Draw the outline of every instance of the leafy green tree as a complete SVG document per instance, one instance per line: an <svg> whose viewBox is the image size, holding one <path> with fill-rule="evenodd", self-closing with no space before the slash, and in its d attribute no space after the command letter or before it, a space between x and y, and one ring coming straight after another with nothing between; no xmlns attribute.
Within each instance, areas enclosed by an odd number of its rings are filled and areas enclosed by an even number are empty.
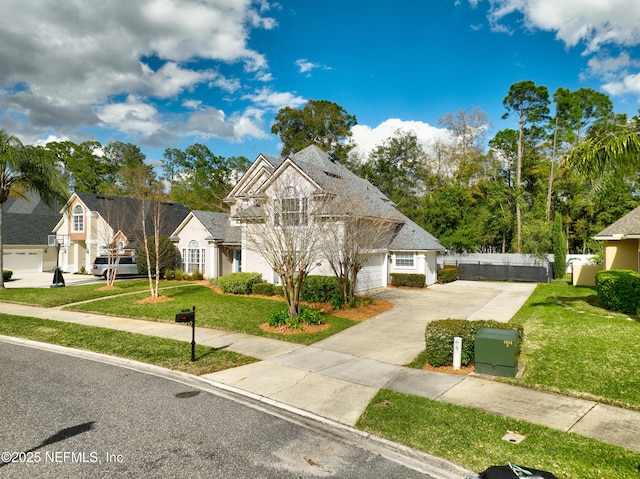
<svg viewBox="0 0 640 479"><path fill-rule="evenodd" d="M326 100L309 100L302 109L297 109L286 107L280 110L275 118L276 122L271 126L271 132L279 136L283 145L281 155L285 156L299 151L312 144L317 144L320 148L336 157L341 163L346 164L348 159L348 153L355 146L347 142L352 136L351 128L357 124L356 117L347 113L345 109L337 104Z"/></svg>
<svg viewBox="0 0 640 479"><path fill-rule="evenodd" d="M516 173L515 193L516 221L517 225L516 234L516 253L522 253L522 170L525 142L525 129L528 125L532 128L544 122L549 112L549 106L548 89L544 86L536 86L532 80L526 80L511 85L509 92L503 100L503 104L507 111L502 118L507 118L512 115L516 115L518 122L518 143Z"/></svg>
<svg viewBox="0 0 640 479"><path fill-rule="evenodd" d="M71 190L75 192L92 193L106 193L112 189L117 168L104 157L102 145L96 141L88 141L78 144L68 141L63 142L49 142L45 148L54 155L63 167Z"/></svg>
<svg viewBox="0 0 640 479"><path fill-rule="evenodd" d="M566 242L566 234L565 236L562 217L560 213L556 212L554 218L552 233L552 245L554 257L553 270L553 277L556 279L563 278L566 273L566 257L567 253Z"/></svg>
<svg viewBox="0 0 640 479"><path fill-rule="evenodd" d="M183 151L173 148L165 150L162 163L163 173L162 178L170 184L169 199L174 202L181 203L193 210L224 211L228 209L223 200L230 191L238 176L247 169L250 163L245 157L237 157L225 158L214 154L207 146L200 144L195 144L188 147Z"/></svg>
<svg viewBox="0 0 640 479"><path fill-rule="evenodd" d="M640 155L640 129L637 116L629 122L615 123L604 126L596 131L572 150L569 159L569 167L588 180L592 182L596 194L606 190L607 186L611 185L615 178L628 174L638 172L638 159Z"/></svg>
<svg viewBox="0 0 640 479"><path fill-rule="evenodd" d="M148 183L153 183L158 181L152 166L145 163L146 156L142 152L139 147L130 143L124 143L120 141L116 141L108 144L104 149L104 160L109 166L108 168L111 172L108 178L112 188L101 188L103 192L108 192L114 194L125 196L135 196L136 193L133 178L137 175L141 174L145 176Z"/></svg>
<svg viewBox="0 0 640 479"><path fill-rule="evenodd" d="M419 143L416 135L412 132L397 131L393 136L377 147L370 154L368 160L360 166L358 174L367 179L391 200L395 203L400 210L407 213L416 200L420 178L424 176L424 167L426 155Z"/></svg>
<svg viewBox="0 0 640 479"><path fill-rule="evenodd" d="M2 270L3 247L2 234L3 212L4 204L11 195L21 197L27 191L37 191L42 199L48 206L60 206L67 200L68 194L62 177L56 166L55 158L45 149L40 147L24 146L17 137L7 134L4 130L0 130L0 273ZM4 288L4 280L2 274L0 274L0 288Z"/></svg>

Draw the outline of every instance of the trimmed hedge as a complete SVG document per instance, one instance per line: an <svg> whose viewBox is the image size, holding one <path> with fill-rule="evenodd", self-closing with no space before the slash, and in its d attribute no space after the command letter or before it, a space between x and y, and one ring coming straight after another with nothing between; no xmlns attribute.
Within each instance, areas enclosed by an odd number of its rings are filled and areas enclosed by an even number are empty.
<svg viewBox="0 0 640 479"><path fill-rule="evenodd" d="M274 285L270 283L264 282L258 282L252 285L252 294L258 295L269 296L274 296Z"/></svg>
<svg viewBox="0 0 640 479"><path fill-rule="evenodd" d="M391 286L404 286L421 288L425 287L426 281L426 275L422 274L391 273Z"/></svg>
<svg viewBox="0 0 640 479"><path fill-rule="evenodd" d="M447 283L455 281L458 279L458 268L455 266L447 266L437 271L437 279L439 283Z"/></svg>
<svg viewBox="0 0 640 479"><path fill-rule="evenodd" d="M474 347L476 333L480 330L487 327L501 329L513 329L517 331L517 354L520 354L524 332L522 326L515 324L498 322L491 320L484 320L472 321L460 319L444 319L430 322L425 329L426 351L426 360L434 367L453 365L453 342L455 337L462 337L462 345L461 364L466 366L473 361L475 352Z"/></svg>
<svg viewBox="0 0 640 479"><path fill-rule="evenodd" d="M13 272L14 271L8 270L4 270L3 268L2 272L3 278L4 281L8 281L11 279Z"/></svg>
<svg viewBox="0 0 640 479"><path fill-rule="evenodd" d="M262 282L262 277L260 273L244 272L237 272L235 273L227 274L217 279L217 284L223 292L234 294L251 294L253 285L256 283Z"/></svg>
<svg viewBox="0 0 640 479"><path fill-rule="evenodd" d="M327 276L313 275L306 278L301 290L301 299L310 302L329 302L336 294L340 296L340 290L337 278L334 276Z"/></svg>
<svg viewBox="0 0 640 479"><path fill-rule="evenodd" d="M640 307L640 275L634 271L630 270L604 270L598 272L595 279L596 289L600 303L606 308L613 311L621 312L625 314L637 314Z"/></svg>

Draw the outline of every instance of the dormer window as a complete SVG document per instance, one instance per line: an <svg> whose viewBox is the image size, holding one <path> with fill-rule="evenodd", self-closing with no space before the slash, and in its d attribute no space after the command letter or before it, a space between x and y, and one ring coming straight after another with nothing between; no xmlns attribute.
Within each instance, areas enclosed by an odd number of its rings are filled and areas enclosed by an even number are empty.
<svg viewBox="0 0 640 479"><path fill-rule="evenodd" d="M82 205L75 205L72 211L72 232L77 233L84 232L84 211Z"/></svg>

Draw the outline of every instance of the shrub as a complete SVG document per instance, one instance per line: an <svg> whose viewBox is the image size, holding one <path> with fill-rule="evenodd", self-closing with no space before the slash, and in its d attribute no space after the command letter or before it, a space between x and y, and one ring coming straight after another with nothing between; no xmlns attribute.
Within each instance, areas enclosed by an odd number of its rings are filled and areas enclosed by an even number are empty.
<svg viewBox="0 0 640 479"><path fill-rule="evenodd" d="M238 272L221 276L223 277L218 278L218 285L223 292L234 294L251 294L253 284L263 281L260 273L242 272Z"/></svg>
<svg viewBox="0 0 640 479"><path fill-rule="evenodd" d="M443 283L447 283L455 281L458 279L458 268L455 266L446 266L441 269L437 271L437 278L438 282Z"/></svg>
<svg viewBox="0 0 640 479"><path fill-rule="evenodd" d="M196 280L203 280L204 278L204 276L202 272L197 269L193 271L191 275L191 279Z"/></svg>
<svg viewBox="0 0 640 479"><path fill-rule="evenodd" d="M185 273L184 272L182 269L176 269L174 272L174 278L178 281L182 281L184 278Z"/></svg>
<svg viewBox="0 0 640 479"><path fill-rule="evenodd" d="M340 290L337 278L334 276L318 276L314 275L306 278L301 290L301 299L310 302L329 302L336 294L340 295Z"/></svg>
<svg viewBox="0 0 640 479"><path fill-rule="evenodd" d="M4 270L3 268L2 272L3 278L4 281L8 281L11 279L13 272L10 270Z"/></svg>
<svg viewBox="0 0 640 479"><path fill-rule="evenodd" d="M289 313L287 309L283 309L273 313L269 315L268 322L269 326L275 327L280 326L286 325L287 321L289 318Z"/></svg>
<svg viewBox="0 0 640 479"><path fill-rule="evenodd" d="M630 270L603 270L596 273L596 288L600 302L604 307L613 311L621 312L627 314L637 314L640 306L640 274Z"/></svg>
<svg viewBox="0 0 640 479"><path fill-rule="evenodd" d="M402 286L415 287L420 288L425 287L426 280L426 276L423 274L415 274L395 273L391 273L391 286Z"/></svg>
<svg viewBox="0 0 640 479"><path fill-rule="evenodd" d="M264 282L258 282L252 285L252 294L267 296L274 296L274 285L270 283Z"/></svg>
<svg viewBox="0 0 640 479"><path fill-rule="evenodd" d="M286 326L290 328L299 328L304 324L322 324L322 316L319 312L307 307L302 307L299 316L294 319L290 318L288 310L284 309L271 314L268 320L268 324L273 327L277 327Z"/></svg>
<svg viewBox="0 0 640 479"><path fill-rule="evenodd" d="M274 285L273 287L274 295L279 296L284 296L284 292L283 287L282 285Z"/></svg>
<svg viewBox="0 0 640 479"><path fill-rule="evenodd" d="M426 348L426 359L432 366L439 367L453 364L453 342L455 337L462 337L461 364L467 366L474 358L475 352L474 348L475 336L478 331L486 327L501 329L515 329L517 333L517 354L520 353L525 330L519 325L488 320L471 321L458 319L446 319L430 322L425 329Z"/></svg>
<svg viewBox="0 0 640 479"><path fill-rule="evenodd" d="M167 269L174 268L176 267L177 249L171 240L166 236L159 236L159 258L161 277ZM138 274L147 274L146 250L148 247L150 254L150 269L155 273L156 265L155 243L156 239L154 235L147 239L147 243L140 246L135 253L138 258L137 265Z"/></svg>

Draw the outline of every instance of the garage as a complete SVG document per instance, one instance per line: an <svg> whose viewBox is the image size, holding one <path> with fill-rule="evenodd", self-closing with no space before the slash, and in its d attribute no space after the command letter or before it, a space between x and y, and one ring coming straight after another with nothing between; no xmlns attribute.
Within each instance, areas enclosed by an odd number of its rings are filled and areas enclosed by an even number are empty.
<svg viewBox="0 0 640 479"><path fill-rule="evenodd" d="M5 249L3 256L3 269L21 273L34 272L43 272L43 249L27 249L21 250Z"/></svg>
<svg viewBox="0 0 640 479"><path fill-rule="evenodd" d="M385 270L384 265L385 257L384 253L371 258L360 271L357 277L356 292L366 291L367 290L386 286L385 275Z"/></svg>

